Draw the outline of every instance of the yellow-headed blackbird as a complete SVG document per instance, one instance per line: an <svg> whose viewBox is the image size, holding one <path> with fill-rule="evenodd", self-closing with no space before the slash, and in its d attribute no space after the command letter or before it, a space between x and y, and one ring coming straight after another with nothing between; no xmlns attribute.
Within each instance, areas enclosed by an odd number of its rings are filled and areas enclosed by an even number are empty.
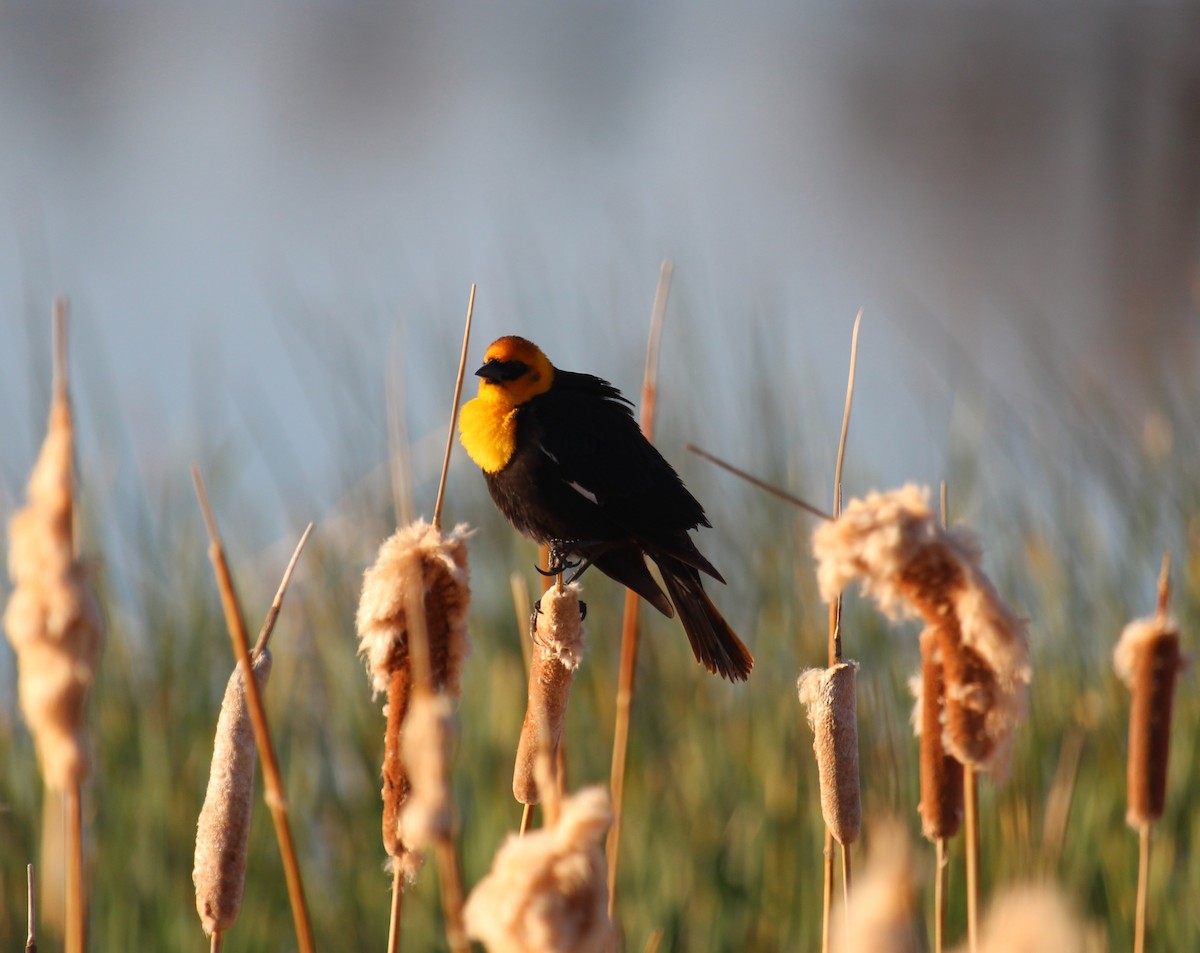
<svg viewBox="0 0 1200 953"><path fill-rule="evenodd" d="M753 665L752 656L721 616L702 587L700 571L722 582L723 578L694 545L687 533L701 525L710 526L702 507L638 427L629 402L611 384L595 376L556 369L534 344L518 336L504 336L490 345L477 375L481 378L479 395L461 408L460 436L469 455L483 470L490 493L502 513L520 532L552 547L551 571L593 565L647 600L667 617L677 609L696 657L709 671L734 680L745 680ZM645 555L656 563L671 599L662 592L645 564Z"/></svg>

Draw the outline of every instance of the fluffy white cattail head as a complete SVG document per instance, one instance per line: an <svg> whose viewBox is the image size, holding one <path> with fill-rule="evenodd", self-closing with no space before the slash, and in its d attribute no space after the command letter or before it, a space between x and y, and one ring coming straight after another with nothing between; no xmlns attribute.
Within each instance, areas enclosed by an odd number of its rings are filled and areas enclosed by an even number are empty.
<svg viewBox="0 0 1200 953"><path fill-rule="evenodd" d="M888 614L920 615L936 633L944 672L946 705L945 746L959 761L995 775L1006 771L1014 726L1025 710L1031 674L1026 627L1002 601L979 567L980 550L973 536L963 530L947 531L938 526L928 507L928 491L910 485L890 493L873 493L850 502L837 520L819 525L812 538L821 592L830 601L853 579L861 578L864 591L874 596Z"/></svg>
<svg viewBox="0 0 1200 953"><path fill-rule="evenodd" d="M460 692L459 676L468 648L466 625L470 597L466 541L473 532L463 523L447 534L420 519L399 530L382 544L376 561L365 573L356 622L360 642L359 654L365 658L374 693L387 692L391 672L408 660L409 622L406 611L413 595L418 597L414 604L424 604L433 688L441 689L456 697Z"/></svg>
<svg viewBox="0 0 1200 953"><path fill-rule="evenodd" d="M18 689L22 711L34 739L43 776L49 788L62 791L83 781L90 769L83 732L83 708L94 676L102 644L103 626L101 614L84 568L76 558L73 543L73 430L67 393L58 390L51 405L48 432L27 487L29 504L14 516L10 528L9 571L15 585L4 615L4 626L18 659L19 677Z"/></svg>
<svg viewBox="0 0 1200 953"><path fill-rule="evenodd" d="M613 815L607 790L593 786L563 800L556 824L520 836L510 835L496 855L491 872L474 888L463 911L468 936L483 943L490 953L610 953L617 938L607 911L608 894L603 843Z"/></svg>

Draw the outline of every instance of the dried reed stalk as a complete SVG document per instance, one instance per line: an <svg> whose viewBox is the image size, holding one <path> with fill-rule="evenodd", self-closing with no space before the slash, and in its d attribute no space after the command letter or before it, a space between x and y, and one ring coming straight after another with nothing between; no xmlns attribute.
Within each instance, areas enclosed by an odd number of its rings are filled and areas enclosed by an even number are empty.
<svg viewBox="0 0 1200 953"><path fill-rule="evenodd" d="M54 300L54 380L47 433L27 485L28 505L13 516L10 526L9 571L14 587L2 620L18 661L18 692L21 709L34 740L40 769L51 800L60 795L66 810L66 948L69 953L81 953L85 946L86 903L83 870L82 785L91 771L83 725L84 708L103 642L103 619L85 567L79 560L74 535L74 433L68 382L65 298Z"/></svg>
<svg viewBox="0 0 1200 953"><path fill-rule="evenodd" d="M241 909L246 873L248 840L254 795L254 775L257 752L240 669L235 669L228 682L217 723L212 761L206 795L198 820L193 875L197 910L205 933L210 936L228 930L235 922ZM271 668L271 653L264 649L254 659L254 676L260 692L264 690Z"/></svg>
<svg viewBox="0 0 1200 953"><path fill-rule="evenodd" d="M612 759L610 777L614 819L607 836L606 853L608 864L609 915L613 917L616 900L616 880L619 862L625 771L640 634L638 624L639 596L627 588L624 599L621 645ZM641 429L648 442L653 442L659 348L673 274L673 263L667 259L661 263L659 279L654 300L646 353L641 402Z"/></svg>
<svg viewBox="0 0 1200 953"><path fill-rule="evenodd" d="M37 953L36 930L36 899L34 875L34 869L32 864L27 864L27 939L25 947L25 953Z"/></svg>
<svg viewBox="0 0 1200 953"><path fill-rule="evenodd" d="M253 664L244 618L199 468L192 466L193 481L210 540L209 554L216 575L226 624L241 673L256 746L262 761L265 801L270 811L281 856L298 945L302 953L313 953L315 947L299 863L291 830L288 805L283 781L270 734L265 707L257 681L253 676Z"/></svg>
<svg viewBox="0 0 1200 953"><path fill-rule="evenodd" d="M843 661L829 668L805 670L798 679L799 698L806 708L809 723L814 733L814 747L818 769L822 814L826 827L840 844L846 845L858 840L861 828L861 815L855 687L858 664L852 661Z"/></svg>
<svg viewBox="0 0 1200 953"><path fill-rule="evenodd" d="M612 818L608 792L600 787L587 788L557 803L557 783L545 768L541 771L547 825L523 836L510 835L496 854L491 871L480 881L467 900L464 913L468 936L483 943L489 953L611 953L618 937L607 911L608 899L603 841Z"/></svg>
<svg viewBox="0 0 1200 953"><path fill-rule="evenodd" d="M536 804L540 799L536 771L537 754L544 747L553 758L557 756L573 677L582 659L584 644L584 629L580 615L580 587L575 583L562 587L555 586L543 594L532 625L533 654L529 682L527 708L518 745L513 778L513 795L521 804Z"/></svg>
<svg viewBox="0 0 1200 953"><path fill-rule="evenodd" d="M220 950L223 933L236 921L243 897L249 832L253 802L253 782L257 753L240 667L229 680L218 719L207 793L198 822L193 874L198 911L204 931L212 937L211 951ZM283 600L301 553L314 528L310 521L293 552L259 634L252 654L254 671L260 693L264 690L272 662L267 646L282 607Z"/></svg>
<svg viewBox="0 0 1200 953"><path fill-rule="evenodd" d="M833 520L841 515L843 485L842 479L852 406L856 372L858 343L863 311L861 307L853 323L847 385L834 474L833 497ZM823 865L822 953L830 953L831 933L834 869L833 841L837 838L827 822L824 840ZM843 661L841 624L842 600L839 593L836 599L828 600L828 666L832 669ZM850 841L840 842L842 865L843 918L849 918L849 895L852 879ZM857 756L857 743L855 738L854 784L858 785ZM825 801L824 794L822 798L823 810ZM801 502L806 509L811 508Z"/></svg>

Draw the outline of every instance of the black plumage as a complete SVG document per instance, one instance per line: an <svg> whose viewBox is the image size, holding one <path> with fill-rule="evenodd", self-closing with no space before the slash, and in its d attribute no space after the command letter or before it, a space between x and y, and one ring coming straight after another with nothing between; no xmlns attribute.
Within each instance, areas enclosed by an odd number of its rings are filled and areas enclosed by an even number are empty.
<svg viewBox="0 0 1200 953"><path fill-rule="evenodd" d="M511 453L501 467L485 474L488 488L498 508L518 530L542 543L551 542L636 592L669 617L677 610L696 656L708 670L731 679L746 679L752 666L753 658L716 609L701 585L701 572L723 582L721 575L693 544L688 531L710 525L703 509L668 462L642 434L628 401L608 382L591 375L555 369L545 362L552 377L549 387L514 401L515 425ZM535 373L530 361L513 358L503 349L477 372L489 385L502 387ZM644 555L657 564L670 597L663 592L647 568ZM514 341L534 349L520 338L506 338L497 343Z"/></svg>

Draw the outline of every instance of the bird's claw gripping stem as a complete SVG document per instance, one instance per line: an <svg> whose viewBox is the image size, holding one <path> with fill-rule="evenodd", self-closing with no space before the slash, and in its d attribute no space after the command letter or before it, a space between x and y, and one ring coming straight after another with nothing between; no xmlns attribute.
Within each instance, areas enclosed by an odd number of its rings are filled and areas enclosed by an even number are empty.
<svg viewBox="0 0 1200 953"><path fill-rule="evenodd" d="M571 542L552 538L549 543L548 567L544 570L539 566L535 566L540 575L551 577L555 577L569 570L587 566L581 559L570 559ZM579 573L576 573L570 581L578 577Z"/></svg>

